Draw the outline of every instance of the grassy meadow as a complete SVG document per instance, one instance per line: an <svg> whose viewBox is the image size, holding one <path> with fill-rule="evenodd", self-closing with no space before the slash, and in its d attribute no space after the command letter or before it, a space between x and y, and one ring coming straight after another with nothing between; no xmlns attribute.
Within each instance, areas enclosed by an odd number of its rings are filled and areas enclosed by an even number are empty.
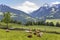
<svg viewBox="0 0 60 40"><path fill-rule="evenodd" d="M53 22L55 25L57 21L58 22L60 23L60 19L47 19L46 22Z"/></svg>
<svg viewBox="0 0 60 40"><path fill-rule="evenodd" d="M37 36L32 34L33 36L34 37L30 38L27 37L29 33L27 33L24 31L11 30L9 31L11 32L6 32L6 30L2 29L0 29L0 40L60 40L60 34L50 33L46 33L44 32L42 37L37 37ZM41 26L43 25L39 26L38 25L34 26L36 25L32 26L24 26L23 24L23 26L19 24L9 23L9 27L17 28L21 28L32 29L39 29L45 31L50 31L54 32L52 31L60 32L60 27L56 27L48 26ZM6 24L2 22L1 24L0 22L0 25L6 25Z"/></svg>
<svg viewBox="0 0 60 40"><path fill-rule="evenodd" d="M13 31L7 32L4 30L0 29L0 40L60 40L60 35L58 34L45 33L44 33L42 37L36 37L38 36L31 34L34 36L32 38L28 38L27 35L29 34L24 31Z"/></svg>
<svg viewBox="0 0 60 40"><path fill-rule="evenodd" d="M45 31L53 31L60 32L60 27L57 27L53 26L55 27L49 26L38 25L40 26L37 25L29 26L20 25L20 24L9 23L9 27L12 28L21 28L32 29L39 29ZM0 23L2 25L6 25L6 24L2 22L3 23Z"/></svg>

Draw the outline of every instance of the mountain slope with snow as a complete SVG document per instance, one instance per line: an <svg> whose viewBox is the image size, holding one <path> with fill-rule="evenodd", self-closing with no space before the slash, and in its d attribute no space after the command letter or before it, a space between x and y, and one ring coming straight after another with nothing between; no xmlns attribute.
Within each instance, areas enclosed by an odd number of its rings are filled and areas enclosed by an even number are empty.
<svg viewBox="0 0 60 40"><path fill-rule="evenodd" d="M43 18L41 19L46 18L52 19L52 18L56 19L60 19L60 3L56 4L57 3L50 5L44 5L42 6L37 10L31 13L31 16L39 18Z"/></svg>

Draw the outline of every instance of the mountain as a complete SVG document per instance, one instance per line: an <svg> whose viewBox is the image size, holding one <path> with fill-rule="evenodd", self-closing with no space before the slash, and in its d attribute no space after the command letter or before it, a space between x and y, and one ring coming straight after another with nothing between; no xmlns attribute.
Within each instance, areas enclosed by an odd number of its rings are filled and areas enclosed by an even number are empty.
<svg viewBox="0 0 60 40"><path fill-rule="evenodd" d="M42 6L37 10L35 11L30 14L32 17L36 17L42 19L47 19L45 18L52 19L60 19L60 4L53 4L50 6L51 5L46 5L46 4Z"/></svg>
<svg viewBox="0 0 60 40"><path fill-rule="evenodd" d="M10 12L12 16L11 16L13 20L22 21L20 22L24 23L28 21L33 21L37 19L33 18L28 14L20 10L14 9L8 6L4 5L0 5L0 19L4 18L3 17L2 14L3 16L3 12Z"/></svg>

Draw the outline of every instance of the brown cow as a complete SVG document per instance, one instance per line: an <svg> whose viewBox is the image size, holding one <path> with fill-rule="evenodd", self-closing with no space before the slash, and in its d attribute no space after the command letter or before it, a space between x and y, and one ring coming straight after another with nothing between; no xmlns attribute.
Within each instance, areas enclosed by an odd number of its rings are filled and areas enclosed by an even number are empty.
<svg viewBox="0 0 60 40"><path fill-rule="evenodd" d="M32 38L32 31L30 29L25 31L28 33L28 36L26 37L31 38Z"/></svg>

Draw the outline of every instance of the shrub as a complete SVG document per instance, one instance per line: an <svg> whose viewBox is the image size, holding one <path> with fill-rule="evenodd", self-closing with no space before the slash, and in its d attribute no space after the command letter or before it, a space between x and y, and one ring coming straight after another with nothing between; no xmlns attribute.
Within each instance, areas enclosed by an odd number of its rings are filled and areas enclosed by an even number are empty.
<svg viewBox="0 0 60 40"><path fill-rule="evenodd" d="M54 24L55 23L51 22L50 21L49 26L54 26Z"/></svg>
<svg viewBox="0 0 60 40"><path fill-rule="evenodd" d="M60 25L58 21L56 24L56 27L60 27Z"/></svg>
<svg viewBox="0 0 60 40"><path fill-rule="evenodd" d="M49 26L49 22L46 22L45 25L48 26Z"/></svg>

